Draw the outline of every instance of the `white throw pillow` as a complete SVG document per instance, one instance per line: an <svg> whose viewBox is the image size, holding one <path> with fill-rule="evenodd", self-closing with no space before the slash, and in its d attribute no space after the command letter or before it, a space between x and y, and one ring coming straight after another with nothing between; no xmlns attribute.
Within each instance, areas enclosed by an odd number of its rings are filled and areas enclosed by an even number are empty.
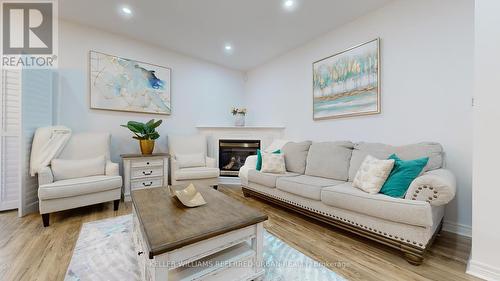
<svg viewBox="0 0 500 281"><path fill-rule="evenodd" d="M361 165L357 172L352 185L368 193L373 194L377 194L380 190L385 182L391 171L394 165L394 159L386 160L380 160L370 155L367 155Z"/></svg>
<svg viewBox="0 0 500 281"><path fill-rule="evenodd" d="M205 155L201 153L196 153L198 154L176 154L175 157L177 161L179 168L198 167L204 167L206 166L205 159Z"/></svg>
<svg viewBox="0 0 500 281"><path fill-rule="evenodd" d="M285 163L284 154L280 153L270 153L262 152L262 165L261 172L266 173L271 173L284 174L286 170L285 165Z"/></svg>
<svg viewBox="0 0 500 281"><path fill-rule="evenodd" d="M51 162L51 168L55 181L77 178L100 175L105 175L105 164L106 160L104 155L93 158L73 160L65 159L53 159Z"/></svg>

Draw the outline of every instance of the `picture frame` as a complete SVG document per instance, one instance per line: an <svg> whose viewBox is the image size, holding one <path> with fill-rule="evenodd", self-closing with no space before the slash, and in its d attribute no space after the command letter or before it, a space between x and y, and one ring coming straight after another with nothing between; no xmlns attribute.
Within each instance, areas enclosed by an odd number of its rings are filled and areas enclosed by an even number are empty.
<svg viewBox="0 0 500 281"><path fill-rule="evenodd" d="M172 69L168 67L120 57L92 50L89 50L89 77L90 109L118 111L166 115L171 115L171 77Z"/></svg>
<svg viewBox="0 0 500 281"><path fill-rule="evenodd" d="M343 51L317 61L313 62L312 66L313 74L313 120L320 120L377 114L381 113L380 72L380 37L349 48Z"/></svg>

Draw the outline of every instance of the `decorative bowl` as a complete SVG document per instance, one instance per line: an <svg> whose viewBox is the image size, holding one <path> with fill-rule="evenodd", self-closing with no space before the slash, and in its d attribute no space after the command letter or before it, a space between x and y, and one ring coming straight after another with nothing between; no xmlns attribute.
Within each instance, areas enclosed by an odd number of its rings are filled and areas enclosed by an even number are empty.
<svg viewBox="0 0 500 281"><path fill-rule="evenodd" d="M170 188L171 194L177 197L182 204L188 207L194 207L201 206L206 204L206 202L201 194L192 183L187 186L188 187L180 186L171 186Z"/></svg>

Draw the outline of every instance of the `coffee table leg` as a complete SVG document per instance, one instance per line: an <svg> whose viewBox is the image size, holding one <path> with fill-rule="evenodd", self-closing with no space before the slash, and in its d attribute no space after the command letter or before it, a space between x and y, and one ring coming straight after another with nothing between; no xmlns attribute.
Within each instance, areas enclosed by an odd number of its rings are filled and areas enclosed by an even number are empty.
<svg viewBox="0 0 500 281"><path fill-rule="evenodd" d="M168 281L168 273L169 269L167 266L167 259L163 258L156 258L155 256L155 262L153 266L151 266L151 280L154 281Z"/></svg>
<svg viewBox="0 0 500 281"><path fill-rule="evenodd" d="M254 267L255 273L256 273L260 272L264 270L263 263L263 232L264 228L263 227L263 223L261 222L256 225L256 235L254 239L252 241L252 249L254 250L256 254ZM262 275L261 277L254 279L257 280L262 280Z"/></svg>

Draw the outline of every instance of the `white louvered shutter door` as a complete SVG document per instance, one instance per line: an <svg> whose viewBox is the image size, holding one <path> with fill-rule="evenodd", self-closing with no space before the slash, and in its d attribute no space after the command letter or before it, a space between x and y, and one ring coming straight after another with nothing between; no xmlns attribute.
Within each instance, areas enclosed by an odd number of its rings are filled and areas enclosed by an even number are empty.
<svg viewBox="0 0 500 281"><path fill-rule="evenodd" d="M2 89L0 105L1 110L0 139L0 210L16 209L19 205L19 199L21 187L21 155L20 151L21 141L21 110L21 84L22 82L20 70L2 70Z"/></svg>

